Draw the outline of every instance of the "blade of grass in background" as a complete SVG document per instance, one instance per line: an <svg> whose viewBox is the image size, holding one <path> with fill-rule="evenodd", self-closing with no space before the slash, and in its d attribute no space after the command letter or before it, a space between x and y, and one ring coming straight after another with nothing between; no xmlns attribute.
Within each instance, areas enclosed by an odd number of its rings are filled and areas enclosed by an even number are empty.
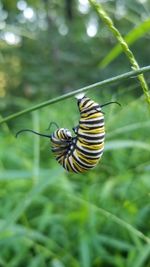
<svg viewBox="0 0 150 267"><path fill-rule="evenodd" d="M81 233L80 241L80 245L79 243L80 249L80 254L82 265L84 267L90 267L91 265L91 258L89 246L88 241L88 237L84 232L82 235Z"/></svg>
<svg viewBox="0 0 150 267"><path fill-rule="evenodd" d="M79 203L86 206L88 209L89 207L93 209L99 214L101 214L109 220L113 221L114 222L120 226L126 229L132 234L137 237L143 239L146 243L150 244L150 238L146 236L140 231L138 230L134 227L125 221L116 216L110 212L100 207L99 207L92 203L87 201L88 200L83 199L78 196L73 195L73 196L70 195L71 198L78 203Z"/></svg>
<svg viewBox="0 0 150 267"><path fill-rule="evenodd" d="M127 57L131 65L132 69L137 70L139 69L139 66L136 60L134 55L130 49L129 48L126 42L119 31L118 30L111 19L105 11L100 3L98 3L94 0L89 0L89 1L91 5L95 10L98 15L108 27L118 41ZM142 73L138 77L139 80L146 100L150 107L150 95L148 86Z"/></svg>
<svg viewBox="0 0 150 267"><path fill-rule="evenodd" d="M150 151L150 145L144 142L131 140L123 140L119 139L119 140L108 141L105 146L105 151L110 150L114 150L124 148L131 148L129 147L144 149Z"/></svg>
<svg viewBox="0 0 150 267"><path fill-rule="evenodd" d="M40 182L34 186L31 190L26 196L22 202L13 210L11 216L9 213L8 215L8 219L7 217L3 225L1 225L0 230L1 235L5 229L7 229L8 226L13 224L13 223L17 221L20 216L24 211L30 204L36 196L46 188L54 183L56 183L56 179L58 179L59 181L60 176L59 176L62 171L63 170L58 168L55 170L51 170L50 177L46 177L40 180Z"/></svg>
<svg viewBox="0 0 150 267"><path fill-rule="evenodd" d="M107 136L108 138L116 135L131 131L133 131L137 130L141 128L147 128L148 126L148 129L150 125L150 121L140 122L139 124L139 122L132 124L127 125L123 127L117 128L116 129L112 131L107 133Z"/></svg>
<svg viewBox="0 0 150 267"><path fill-rule="evenodd" d="M21 170L15 170L11 169L13 170L5 170L1 171L0 176L0 181L7 181L5 180L9 181L19 179L17 180L26 179L31 179L33 173L31 172L33 171ZM40 167L40 171L39 174L42 179L44 178L42 177L47 177L49 175L50 171L49 169L41 169Z"/></svg>
<svg viewBox="0 0 150 267"><path fill-rule="evenodd" d="M150 245L146 245L142 247L134 260L134 264L132 261L132 267L141 267L145 266L145 262L148 261L149 261L150 257Z"/></svg>
<svg viewBox="0 0 150 267"><path fill-rule="evenodd" d="M141 23L135 28L128 33L124 38L128 45L130 45L132 44L138 40L148 32L150 31L150 19L147 19L147 20ZM114 60L123 52L123 50L120 44L118 44L112 49L111 49L109 53L103 59L99 64L99 67L104 68L106 67Z"/></svg>

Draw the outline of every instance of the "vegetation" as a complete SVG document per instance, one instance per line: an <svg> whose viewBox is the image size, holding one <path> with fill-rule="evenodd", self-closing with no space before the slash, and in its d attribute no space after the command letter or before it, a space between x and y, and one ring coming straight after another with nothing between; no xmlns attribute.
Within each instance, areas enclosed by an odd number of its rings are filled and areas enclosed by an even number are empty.
<svg viewBox="0 0 150 267"><path fill-rule="evenodd" d="M73 95L75 90L131 71L141 67L150 65L149 56L150 2L145 0L84 1L32 0L3 0L0 5L0 60L1 64L0 75L0 182L0 267L45 267L49 266L56 267L150 267L150 184L149 175L150 171L149 106L149 71L139 75L129 76L125 79L117 79L101 86L93 87L85 93L97 102L102 103L115 100L121 103L121 108L117 105L111 105L104 108L106 131L105 152L100 162L96 168L84 174L67 173L55 160L51 152L49 141L27 133L22 134L16 140L15 135L18 130L28 128L45 133L51 132L56 129L54 125L46 131L51 121L57 122L59 126L71 129L78 124L79 116L75 99ZM127 49L131 52L132 60L121 49L120 42L106 21L110 21L120 35ZM16 116L20 111L25 111L24 115ZM53 102L40 108L46 101ZM34 106L38 108L33 112L29 112ZM65 97L70 91L72 96L69 98ZM104 21L103 13L108 18Z"/></svg>

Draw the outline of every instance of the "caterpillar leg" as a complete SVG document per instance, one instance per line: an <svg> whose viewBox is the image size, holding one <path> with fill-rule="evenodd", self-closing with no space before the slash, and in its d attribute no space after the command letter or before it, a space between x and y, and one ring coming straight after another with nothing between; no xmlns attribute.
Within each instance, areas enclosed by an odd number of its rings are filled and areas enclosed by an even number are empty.
<svg viewBox="0 0 150 267"><path fill-rule="evenodd" d="M76 135L77 133L79 128L79 124L78 126L72 128L72 129Z"/></svg>

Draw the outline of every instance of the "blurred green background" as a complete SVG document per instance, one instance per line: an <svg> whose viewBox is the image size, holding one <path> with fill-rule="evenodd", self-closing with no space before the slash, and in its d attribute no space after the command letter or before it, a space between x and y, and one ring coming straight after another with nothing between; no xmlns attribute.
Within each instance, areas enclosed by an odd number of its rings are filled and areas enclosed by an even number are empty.
<svg viewBox="0 0 150 267"><path fill-rule="evenodd" d="M85 174L71 174L62 169L55 160L51 152L49 141L27 133L21 134L17 140L14 135L19 129L28 128L45 133L50 122L55 121L59 126L71 129L78 124L79 116L75 98L68 99L10 121L9 123L0 125L0 267L47 267L150 267L150 244L139 237L134 228L138 229L146 237L150 236L150 114L137 78L133 78L100 88L91 90L86 94L100 104L114 100L120 102L122 106L110 105L104 109L105 115L106 132L105 151L101 161L96 168ZM125 55L114 48L117 43L109 30L97 16L86 0L2 0L0 4L0 114L2 118L41 102L93 83L132 70ZM120 33L125 36L140 66L150 65L150 0L104 0L100 2L113 20ZM148 83L150 82L149 73L144 75ZM135 227L127 229L126 222ZM52 126L50 133L56 128ZM104 212L109 211L108 217Z"/></svg>

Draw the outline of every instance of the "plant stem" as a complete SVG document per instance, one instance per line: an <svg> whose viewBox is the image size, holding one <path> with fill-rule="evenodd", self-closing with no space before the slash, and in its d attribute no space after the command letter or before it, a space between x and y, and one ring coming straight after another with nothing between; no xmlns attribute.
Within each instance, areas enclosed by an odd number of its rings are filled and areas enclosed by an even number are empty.
<svg viewBox="0 0 150 267"><path fill-rule="evenodd" d="M146 66L137 70L128 72L111 78L86 86L80 89L75 90L71 92L57 97L46 101L31 107L23 110L19 112L15 113L4 118L0 121L0 124L7 122L18 117L26 114L36 110L47 106L52 104L63 100L71 97L79 93L84 92L93 88L100 87L104 85L110 84L116 82L129 78L134 77L139 74L150 71L150 65L148 66Z"/></svg>
<svg viewBox="0 0 150 267"><path fill-rule="evenodd" d="M95 2L97 1L94 0L89 0L90 3L96 11L98 15L108 27L113 34L115 36L122 48L122 49L126 55L130 62L133 70L138 70L139 68L139 66L132 52L129 48L128 45L124 39L121 34L115 26L112 20L108 15L104 9L103 9L101 4ZM139 74L138 77L146 99L149 105L150 105L150 95L149 91L148 86L144 78L143 74Z"/></svg>

